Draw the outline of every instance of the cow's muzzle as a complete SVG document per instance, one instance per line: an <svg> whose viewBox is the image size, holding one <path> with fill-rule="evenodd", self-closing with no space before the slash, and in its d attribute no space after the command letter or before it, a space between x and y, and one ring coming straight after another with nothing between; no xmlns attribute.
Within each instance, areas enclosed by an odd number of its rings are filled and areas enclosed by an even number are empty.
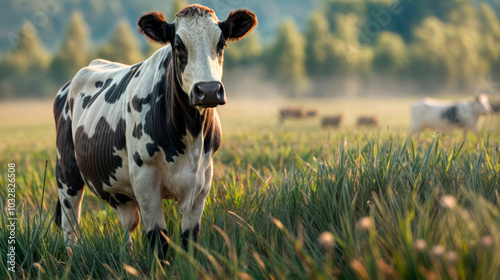
<svg viewBox="0 0 500 280"><path fill-rule="evenodd" d="M211 82L199 82L195 84L191 95L192 105L197 106L204 108L215 107L218 105L223 105L226 103L226 99L224 87L222 83L217 81Z"/></svg>

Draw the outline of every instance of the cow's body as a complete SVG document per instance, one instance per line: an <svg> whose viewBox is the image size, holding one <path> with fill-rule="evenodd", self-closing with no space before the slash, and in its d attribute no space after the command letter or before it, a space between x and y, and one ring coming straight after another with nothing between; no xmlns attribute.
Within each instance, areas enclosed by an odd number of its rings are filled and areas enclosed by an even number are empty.
<svg viewBox="0 0 500 280"><path fill-rule="evenodd" d="M279 112L280 118L280 119L282 122L286 120L287 119L300 119L305 117L306 115L306 113L304 109L300 107L283 107L285 108L281 108Z"/></svg>
<svg viewBox="0 0 500 280"><path fill-rule="evenodd" d="M343 118L343 116L341 113L340 115L323 117L321 123L321 125L323 128L332 127L336 128L339 127L341 122Z"/></svg>
<svg viewBox="0 0 500 280"><path fill-rule="evenodd" d="M379 120L378 117L374 116L360 116L359 118L358 116L357 125L360 126L376 126L379 124Z"/></svg>
<svg viewBox="0 0 500 280"><path fill-rule="evenodd" d="M417 135L423 130L427 128L439 131L447 131L455 129L463 129L465 133L471 131L477 134L479 132L482 122L481 116L492 111L486 96L482 95L471 101L450 102L446 101L440 101L428 98L415 102L412 107L411 117L412 121L412 134Z"/></svg>
<svg viewBox="0 0 500 280"><path fill-rule="evenodd" d="M221 142L221 129L219 119L214 106L225 103L225 93L220 81L222 70L221 51L210 50L213 43L206 41L206 49L197 50L198 55L188 62L187 56L198 44L193 43L177 53L168 45L158 50L146 61L130 66L104 60L94 60L89 66L82 69L58 92L54 105L54 113L56 121L58 158L56 168L56 174L59 191L58 221L62 226L66 239L76 242L75 229L80 217L80 208L84 184L95 194L109 203L118 215L124 229L131 233L136 229L142 217L145 230L153 245L159 239L162 257L167 249L166 239L160 232L166 233L162 199L176 199L183 214L181 230L185 247L191 231L195 239L206 199L210 189L213 171L212 159ZM179 24L170 36L175 35L175 44L188 44L186 26L197 27L184 22L205 22L205 26L198 27L200 33L208 27L215 42L224 35L231 40L231 33L225 34L223 22L218 25L213 11L197 5L185 9L178 14ZM165 25L163 16L156 12L144 15L139 21L139 26L147 36L161 42L173 43L174 37L162 38L166 32L156 31L158 24ZM129 234L126 244L131 248L132 240ZM201 65L193 65L196 59L201 60ZM242 10L243 15L254 15ZM171 25L158 30L176 27ZM213 39L207 36L204 40ZM202 56L204 50L207 57Z"/></svg>

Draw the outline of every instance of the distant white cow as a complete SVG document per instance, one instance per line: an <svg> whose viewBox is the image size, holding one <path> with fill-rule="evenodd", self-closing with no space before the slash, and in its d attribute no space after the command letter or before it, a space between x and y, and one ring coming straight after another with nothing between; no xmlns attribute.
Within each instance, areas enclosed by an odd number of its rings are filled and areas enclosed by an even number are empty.
<svg viewBox="0 0 500 280"><path fill-rule="evenodd" d="M445 131L455 129L464 129L464 138L467 131L472 131L477 134L479 132L482 122L481 116L491 112L492 110L487 95L477 95L474 100L470 101L451 102L449 101L441 101L428 98L415 102L412 107L412 134L416 136L423 130L427 128L434 129L440 131Z"/></svg>

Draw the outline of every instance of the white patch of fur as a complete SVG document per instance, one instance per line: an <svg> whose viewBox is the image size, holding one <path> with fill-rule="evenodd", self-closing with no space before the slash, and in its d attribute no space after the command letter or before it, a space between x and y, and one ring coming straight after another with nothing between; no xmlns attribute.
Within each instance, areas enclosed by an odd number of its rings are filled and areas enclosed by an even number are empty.
<svg viewBox="0 0 500 280"><path fill-rule="evenodd" d="M182 75L182 88L185 93L190 94L195 83L202 82L221 81L222 75L222 65L219 61L217 55L217 46L222 32L215 20L210 16L196 16L194 17L182 17L177 19L176 24L176 33L182 40L187 49L188 57L188 61Z"/></svg>

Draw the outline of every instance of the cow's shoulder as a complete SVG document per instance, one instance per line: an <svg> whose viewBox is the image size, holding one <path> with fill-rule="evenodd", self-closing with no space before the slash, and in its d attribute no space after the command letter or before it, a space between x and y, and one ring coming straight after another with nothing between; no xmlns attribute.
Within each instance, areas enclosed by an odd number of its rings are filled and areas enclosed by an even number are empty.
<svg viewBox="0 0 500 280"><path fill-rule="evenodd" d="M111 62L103 59L95 59L88 66L81 69L74 77L70 91L70 96L76 100L78 98L79 102L83 109L90 107L97 100L104 99L99 102L101 105L105 103L110 104L116 103L123 95L126 91L130 82L135 79L138 79L140 72L140 68L143 62L138 63L131 66L115 62Z"/></svg>

